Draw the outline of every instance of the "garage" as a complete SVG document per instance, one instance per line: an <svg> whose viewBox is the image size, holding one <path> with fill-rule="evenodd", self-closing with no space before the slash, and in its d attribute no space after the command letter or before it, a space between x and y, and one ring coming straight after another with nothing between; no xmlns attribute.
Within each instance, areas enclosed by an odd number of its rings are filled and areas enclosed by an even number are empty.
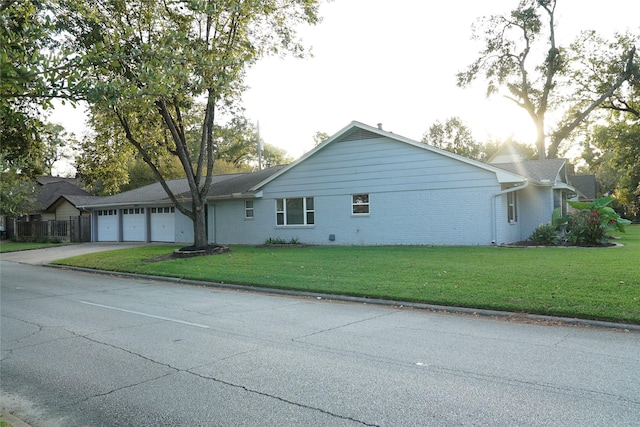
<svg viewBox="0 0 640 427"><path fill-rule="evenodd" d="M118 217L116 209L107 209L103 210L98 210L97 223L98 227L98 241L118 241Z"/></svg>
<svg viewBox="0 0 640 427"><path fill-rule="evenodd" d="M146 241L145 214L145 208L126 208L122 210L123 236L123 241Z"/></svg>
<svg viewBox="0 0 640 427"><path fill-rule="evenodd" d="M175 207L159 207L157 208L151 208L150 215L150 219L151 241L158 242L175 242Z"/></svg>

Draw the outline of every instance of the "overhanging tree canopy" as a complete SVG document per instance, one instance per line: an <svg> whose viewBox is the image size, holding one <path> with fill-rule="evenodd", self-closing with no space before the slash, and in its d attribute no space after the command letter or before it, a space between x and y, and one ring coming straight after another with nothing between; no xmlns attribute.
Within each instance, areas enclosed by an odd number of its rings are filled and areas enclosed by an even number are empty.
<svg viewBox="0 0 640 427"><path fill-rule="evenodd" d="M207 242L204 211L215 157L214 119L219 111L237 109L247 68L264 55L291 53L300 57L306 51L296 38L295 27L301 23L315 24L319 21L317 0L264 0L258 1L212 0L60 0L59 18L67 30L66 46L76 50L86 68L87 76L80 85L93 109L115 117L123 130L127 141L135 147L144 161L150 166L177 209L194 222L194 246L205 246ZM176 156L180 161L189 185L191 198L189 204L175 198L155 162L166 154ZM202 122L198 125L199 137L197 150L190 148L188 138L189 124L185 114L198 100L204 100ZM150 123L157 124L162 131L149 133Z"/></svg>
<svg viewBox="0 0 640 427"><path fill-rule="evenodd" d="M635 48L631 44L615 43L608 47L610 52L610 67L593 71L583 56L575 56L557 43L555 32L555 22L556 0L521 0L517 8L507 15L498 15L483 19L477 29L485 32L481 35L475 32L474 37L483 39L485 46L479 53L479 57L462 72L458 73L458 85L465 88L481 76L487 80L487 96L497 93L503 88L509 92L505 96L527 112L535 126L537 134L536 142L539 158L556 157L561 142L596 108L606 101L616 97L624 83L637 76L638 69ZM546 115L553 111L561 112L563 117L550 132L548 148L546 142ZM577 93L585 96L584 85L596 80L601 82L596 91L586 97L574 98ZM584 79L577 81L571 78L581 73Z"/></svg>

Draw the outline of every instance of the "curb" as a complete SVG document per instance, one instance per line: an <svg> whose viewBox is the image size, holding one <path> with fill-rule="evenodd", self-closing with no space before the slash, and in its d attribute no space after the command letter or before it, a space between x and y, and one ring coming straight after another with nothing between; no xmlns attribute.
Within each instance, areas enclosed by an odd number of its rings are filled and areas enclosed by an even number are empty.
<svg viewBox="0 0 640 427"><path fill-rule="evenodd" d="M272 288L204 281L170 277L156 276L85 268L51 264L45 264L46 267L56 268L110 276L123 277L189 285L258 293L269 295L280 295L330 300L364 304L369 304L402 308L411 308L436 312L459 314L496 318L552 323L560 323L568 325L614 329L625 331L635 331L640 332L640 325L619 323L604 321L533 314L461 307L446 306L393 300L388 300L344 295L328 294Z"/></svg>
<svg viewBox="0 0 640 427"><path fill-rule="evenodd" d="M1 411L0 412L0 420L4 421L8 423L12 426L15 427L31 427L30 425L12 415L8 412L3 410Z"/></svg>

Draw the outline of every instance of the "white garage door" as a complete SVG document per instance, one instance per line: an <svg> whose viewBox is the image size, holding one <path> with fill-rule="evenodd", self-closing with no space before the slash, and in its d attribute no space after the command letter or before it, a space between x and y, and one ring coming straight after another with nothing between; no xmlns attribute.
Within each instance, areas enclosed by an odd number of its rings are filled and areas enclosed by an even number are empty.
<svg viewBox="0 0 640 427"><path fill-rule="evenodd" d="M118 218L116 209L108 209L104 210L98 210L98 241L118 241Z"/></svg>
<svg viewBox="0 0 640 427"><path fill-rule="evenodd" d="M146 241L145 218L145 208L130 208L122 210L123 236L123 241Z"/></svg>
<svg viewBox="0 0 640 427"><path fill-rule="evenodd" d="M160 207L158 208L151 208L150 217L151 241L160 242L175 242L175 207Z"/></svg>

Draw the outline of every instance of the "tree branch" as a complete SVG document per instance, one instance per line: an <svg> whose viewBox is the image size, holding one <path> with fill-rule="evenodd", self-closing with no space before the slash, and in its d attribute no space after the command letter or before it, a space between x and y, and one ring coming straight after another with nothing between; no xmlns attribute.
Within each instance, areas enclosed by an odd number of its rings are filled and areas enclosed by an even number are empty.
<svg viewBox="0 0 640 427"><path fill-rule="evenodd" d="M154 174L172 202L181 213L193 220L195 218L194 213L188 210L181 205L167 184L164 178L151 158L148 152L133 135L129 124L125 117L115 108L111 109L115 114L125 132L125 135L127 139L138 151L142 157L144 162L151 168Z"/></svg>
<svg viewBox="0 0 640 427"><path fill-rule="evenodd" d="M575 116L574 120L567 125L557 130L553 135L552 142L549 148L547 156L551 158L555 157L560 144L590 113L607 99L612 96L615 91L626 81L632 77L634 66L633 62L636 51L635 45L630 51L626 63L625 69L610 89L593 102L583 111Z"/></svg>

